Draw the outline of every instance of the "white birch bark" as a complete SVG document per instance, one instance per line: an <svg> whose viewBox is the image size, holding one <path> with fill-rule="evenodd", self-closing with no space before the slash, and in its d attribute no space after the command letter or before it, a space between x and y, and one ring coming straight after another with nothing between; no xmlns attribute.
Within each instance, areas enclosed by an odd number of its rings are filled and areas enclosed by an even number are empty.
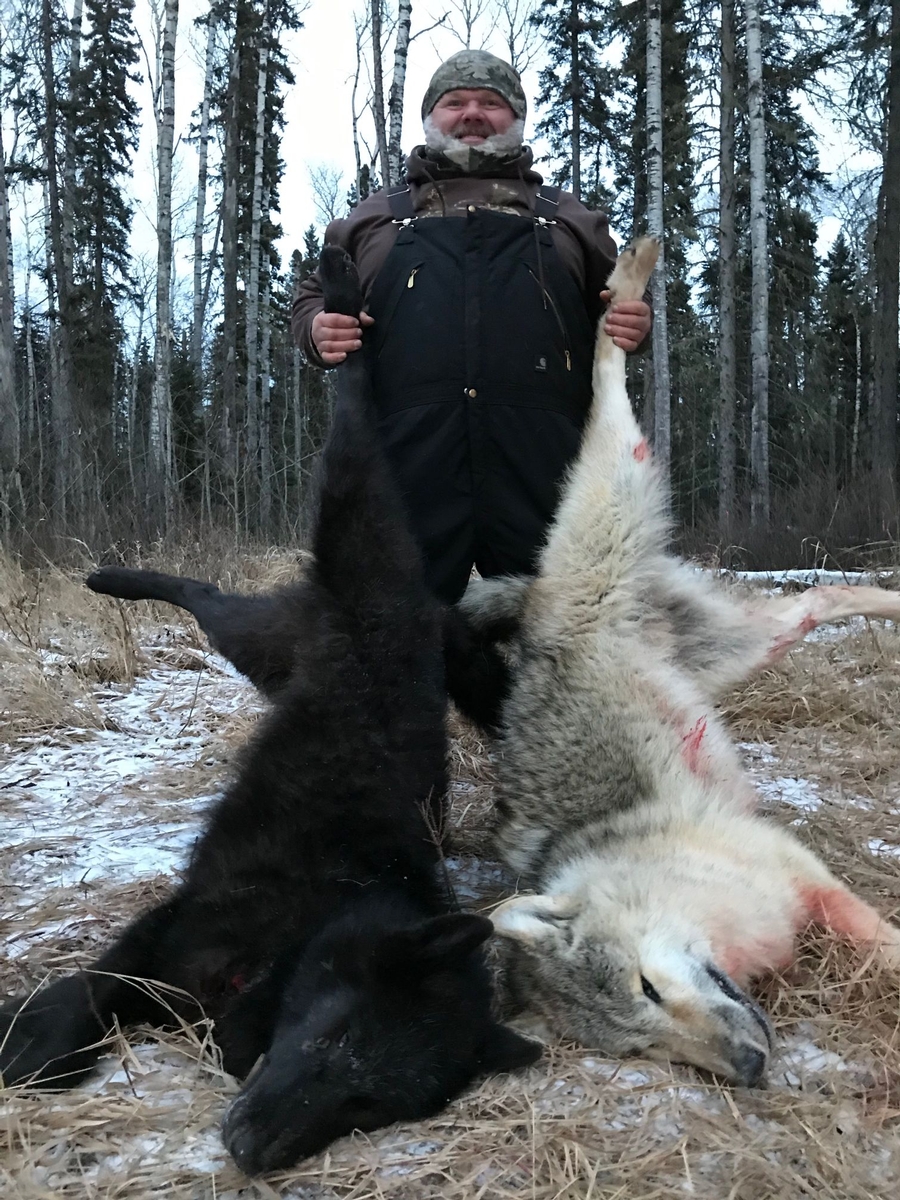
<svg viewBox="0 0 900 1200"><path fill-rule="evenodd" d="M265 141L265 108L268 62L268 46L264 40L259 48L256 103L254 178L251 206L251 229L249 253L248 283L245 297L247 366L246 379L247 460L245 467L252 492L258 495L260 418L258 366L259 358L259 315L261 232L263 205L263 156Z"/></svg>
<svg viewBox="0 0 900 1200"><path fill-rule="evenodd" d="M260 446L259 454L260 472L260 528L264 535L270 535L274 532L270 529L273 493L273 482L271 436L271 284L267 276L261 300L260 311Z"/></svg>
<svg viewBox="0 0 900 1200"><path fill-rule="evenodd" d="M203 285L203 248L208 175L209 119L213 83L214 45L216 22L214 15L210 13L208 25L204 75L204 86L198 137L198 166L197 191L193 238L193 321L191 335L191 360L196 384L199 389L202 379L203 332L205 317L205 293Z"/></svg>
<svg viewBox="0 0 900 1200"><path fill-rule="evenodd" d="M388 151L385 112L382 54L382 8L383 0L371 0L371 22L373 69L373 110L380 171L383 183L389 179L390 165Z"/></svg>
<svg viewBox="0 0 900 1200"><path fill-rule="evenodd" d="M295 344L293 348L292 375L293 456L296 488L296 520L299 522L302 511L303 489L302 476L302 464L304 449L303 424L303 412L301 382L303 360L300 348ZM292 260L292 300L296 301L299 295L301 258L299 252L295 251Z"/></svg>
<svg viewBox="0 0 900 1200"><path fill-rule="evenodd" d="M392 81L388 102L389 116L389 140L388 149L389 177L383 182L397 185L403 177L403 159L401 147L402 125L406 74L411 22L411 0L398 0L398 10Z"/></svg>
<svg viewBox="0 0 900 1200"><path fill-rule="evenodd" d="M51 402L54 458L53 481L55 514L60 527L66 528L70 507L70 490L74 480L81 478L81 442L75 435L73 414L76 409L75 382L68 323L71 270L65 246L63 196L61 192L58 148L59 108L53 54L53 11L51 0L42 0L41 27L42 84L45 116L42 139L46 174L45 191L48 268L48 290L52 313L50 325L51 381Z"/></svg>
<svg viewBox="0 0 900 1200"><path fill-rule="evenodd" d="M900 305L900 0L891 0L889 59L885 93L885 116L881 187L879 191L874 250L876 298L873 322L874 396L872 461L883 529L892 537L897 533L896 471L898 400L898 320Z"/></svg>
<svg viewBox="0 0 900 1200"><path fill-rule="evenodd" d="M759 0L744 0L747 50L750 199L751 271L751 448L751 525L759 530L768 526L770 514L768 386L769 377L768 324L768 280L765 123Z"/></svg>
<svg viewBox="0 0 900 1200"><path fill-rule="evenodd" d="M164 0L164 20L157 25L157 59L158 79L155 91L155 111L157 135L157 233L156 326L153 381L150 411L150 451L156 486L162 490L163 508L168 522L174 503L174 458L172 440L171 357L173 336L171 314L172 235L172 178L174 143L175 89L175 51L180 0Z"/></svg>
<svg viewBox="0 0 900 1200"><path fill-rule="evenodd" d="M660 253L652 278L654 316L652 330L654 398L654 429L653 442L655 458L665 477L669 475L671 451L671 410L664 247L662 92L662 53L660 0L647 0L646 12L647 28L647 56L646 112L648 151L648 224L650 233L661 239Z"/></svg>
<svg viewBox="0 0 900 1200"><path fill-rule="evenodd" d="M859 314L854 304L855 356L855 372L854 409L852 429L849 473L852 481L856 482L858 467L858 452L863 390L862 340Z"/></svg>
<svg viewBox="0 0 900 1200"><path fill-rule="evenodd" d="M362 168L359 133L359 112L357 108L357 93L362 65L362 45L365 28L365 21L357 16L354 20L355 26L356 62L351 93L351 112L352 134L356 173L355 177L357 201L361 200Z"/></svg>
<svg viewBox="0 0 900 1200"><path fill-rule="evenodd" d="M74 205L76 168L71 103L75 96L80 65L83 17L83 0L74 0L69 32L70 51L69 56L69 75L68 90L70 107L64 121L63 159L61 166L62 203L61 207L63 252L67 275L67 281L71 282L74 270L74 249L75 241L74 224L75 214Z"/></svg>
<svg viewBox="0 0 900 1200"><path fill-rule="evenodd" d="M5 171L5 161L2 140L2 129L0 129L0 473L11 473L17 471L20 463L20 422L15 385L15 357L13 279L11 268L11 243L8 196Z"/></svg>
<svg viewBox="0 0 900 1200"><path fill-rule="evenodd" d="M243 31L236 27L230 55L225 117L225 143L223 168L222 237L223 340L225 353L222 383L222 451L228 471L231 475L233 487L237 488L236 440L233 436L237 401L237 360L236 353L238 322L238 248L237 241L239 150L239 92ZM237 506L234 521L238 521Z"/></svg>
<svg viewBox="0 0 900 1200"><path fill-rule="evenodd" d="M718 432L718 515L720 535L726 543L730 541L734 522L736 495L735 471L736 453L735 430L736 398L736 257L734 144L735 140L735 63L734 0L722 0L721 12L719 197L719 364L720 402Z"/></svg>

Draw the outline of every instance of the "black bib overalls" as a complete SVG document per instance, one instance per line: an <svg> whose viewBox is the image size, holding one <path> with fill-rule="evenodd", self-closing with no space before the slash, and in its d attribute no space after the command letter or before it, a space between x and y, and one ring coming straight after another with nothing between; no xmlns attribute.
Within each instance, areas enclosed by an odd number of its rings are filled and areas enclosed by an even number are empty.
<svg viewBox="0 0 900 1200"><path fill-rule="evenodd" d="M577 452L590 403L593 330L580 289L555 250L542 210L552 212L555 189L543 188L537 199L537 217L530 219L473 207L465 217L415 217L407 188L391 196L399 236L366 298L375 323L365 340L382 436L423 552L428 583L442 600L454 602L464 591L473 563L483 576L534 571L537 552L557 505L562 474Z"/></svg>

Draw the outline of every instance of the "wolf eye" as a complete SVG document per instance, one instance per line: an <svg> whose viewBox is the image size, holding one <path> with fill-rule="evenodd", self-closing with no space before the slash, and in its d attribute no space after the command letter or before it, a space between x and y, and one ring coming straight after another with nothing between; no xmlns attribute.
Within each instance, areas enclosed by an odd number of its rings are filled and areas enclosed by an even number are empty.
<svg viewBox="0 0 900 1200"><path fill-rule="evenodd" d="M659 993L649 980L645 976L641 975L641 984L644 995L652 1002L656 1004L662 1004L662 999Z"/></svg>

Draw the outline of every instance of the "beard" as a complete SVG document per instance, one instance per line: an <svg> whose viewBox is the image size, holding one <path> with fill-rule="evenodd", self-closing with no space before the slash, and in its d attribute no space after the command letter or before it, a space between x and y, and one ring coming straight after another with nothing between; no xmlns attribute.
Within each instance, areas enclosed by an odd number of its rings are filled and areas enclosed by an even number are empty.
<svg viewBox="0 0 900 1200"><path fill-rule="evenodd" d="M459 122L449 134L438 130L429 114L424 121L425 144L428 149L445 157L466 171L473 171L486 159L509 159L521 153L523 146L524 120L517 117L504 133L493 133L486 122ZM477 144L468 144L460 139L467 134L484 136L485 140Z"/></svg>

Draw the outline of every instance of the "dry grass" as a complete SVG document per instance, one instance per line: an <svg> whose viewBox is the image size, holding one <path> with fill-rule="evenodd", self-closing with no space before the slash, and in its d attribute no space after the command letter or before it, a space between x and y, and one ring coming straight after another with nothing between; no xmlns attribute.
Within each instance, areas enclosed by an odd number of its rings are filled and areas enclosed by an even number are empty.
<svg viewBox="0 0 900 1200"><path fill-rule="evenodd" d="M900 983L826 936L809 936L789 976L768 981L762 995L778 1031L779 1050L765 1091L724 1090L688 1068L612 1063L571 1045L551 1045L541 1063L519 1076L489 1080L432 1121L342 1140L326 1154L285 1175L250 1184L225 1157L216 1127L233 1084L219 1069L206 1029L114 1041L101 1078L67 1095L29 1095L11 1088L0 1103L0 1194L13 1200L270 1200L274 1197L413 1200L442 1196L448 1200L642 1200L689 1195L706 1200L761 1200L814 1196L818 1200L863 1200L895 1193L900 1177ZM885 913L900 910L900 857L870 852L869 843L900 845L900 635L873 627L852 638L803 646L782 671L767 673L730 700L727 711L739 739L764 745L747 748L752 771L767 784L767 809L822 853L834 870ZM190 628L173 624L172 610L129 611L126 634L116 605L85 595L69 575L49 572L39 585L0 575L0 614L24 655L57 645L80 689L72 702L83 729L83 709L106 668L87 665L94 648L101 657L117 647L117 680L146 670L140 637L158 619L170 623L165 647L186 666L200 645ZM28 892L8 888L7 940L57 922L57 932L18 947L0 963L0 990L20 990L78 964L132 915L172 888L169 877L127 883L107 881ZM456 722L452 752L454 861L460 878L487 900L500 876L471 863L490 854L492 772L489 748L468 727ZM166 820L182 796L214 787L253 716L236 710L189 773L157 767L130 790L137 818ZM28 729L63 739L68 709L52 710L42 692L33 711L20 702L10 740ZM809 779L820 802L814 810L778 801L791 778ZM249 567L260 586L271 586L284 563ZM45 687L52 694L65 674L62 670ZM175 567L205 573L187 561Z"/></svg>

